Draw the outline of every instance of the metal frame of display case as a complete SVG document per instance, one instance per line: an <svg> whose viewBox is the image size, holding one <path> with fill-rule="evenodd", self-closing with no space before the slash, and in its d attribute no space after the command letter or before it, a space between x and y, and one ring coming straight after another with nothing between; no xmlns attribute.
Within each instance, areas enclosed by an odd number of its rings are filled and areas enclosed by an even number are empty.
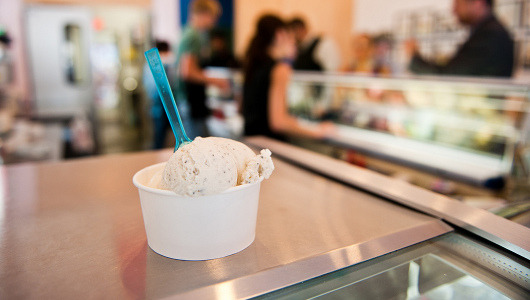
<svg viewBox="0 0 530 300"><path fill-rule="evenodd" d="M526 84L507 80L439 77L413 77L381 78L333 73L296 72L293 76L289 88L288 103L291 114L299 119L300 123L310 127L325 119L313 118L310 112L306 114L293 108L300 104L308 110L334 110L332 101L337 101L337 89L355 89L370 93L379 93L387 91L401 91L404 104L397 106L391 103L371 103L357 99L359 93L340 97L346 98L338 101L347 102L352 113L365 112L387 115L401 113L405 121L413 117L415 113L424 115L427 123L440 118L442 112L446 122L471 132L479 124L505 139L501 153L494 154L472 150L472 147L456 147L450 144L436 143L373 129L361 128L344 124L337 124L338 133L328 140L333 143L348 147L375 157L380 158L453 179L479 186L493 187L511 172L516 145L528 143L530 127L530 87ZM473 110L486 111L488 115L500 112L514 112L519 114L517 124L504 124L504 119L489 124L490 120L474 122ZM464 105L465 114L452 110ZM411 105L413 98L419 98L423 103ZM446 104L443 97L448 97L453 104ZM448 105L448 107L436 108L435 105ZM461 99L467 101L461 105ZM427 110L425 114L419 110Z"/></svg>
<svg viewBox="0 0 530 300"><path fill-rule="evenodd" d="M513 299L526 299L526 290L530 287L526 277L529 271L523 262L514 260L479 242L460 233L451 233L360 264L355 265L281 289L256 297L256 299L314 299L331 295L341 299L421 299L420 294L429 299L437 299L447 295L443 293L428 295L423 295L435 289L461 293L452 295L457 298L469 290L461 287L453 289L451 286L470 277L474 278L473 299L481 299L485 296L489 296L495 299L506 297ZM438 262L436 267L425 264L425 259ZM481 259L482 256L488 256L489 260Z"/></svg>

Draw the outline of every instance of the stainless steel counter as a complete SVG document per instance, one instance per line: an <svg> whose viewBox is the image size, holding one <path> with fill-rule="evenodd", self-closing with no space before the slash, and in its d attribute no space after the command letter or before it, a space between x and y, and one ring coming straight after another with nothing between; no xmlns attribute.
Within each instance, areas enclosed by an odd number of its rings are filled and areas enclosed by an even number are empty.
<svg viewBox="0 0 530 300"><path fill-rule="evenodd" d="M154 253L147 245L137 191L131 181L133 174L145 166L167 160L171 152L163 151L108 156L57 163L25 164L1 168L0 189L0 299L27 298L155 298L204 295L213 296L246 297L270 291L385 254L432 238L453 230L440 220L414 211L292 165L278 158L274 158L276 169L272 177L262 184L258 217L256 240L250 247L234 255L216 260L197 262L172 260ZM225 284L234 279L239 279L240 286ZM202 294L209 287L208 294Z"/></svg>
<svg viewBox="0 0 530 300"><path fill-rule="evenodd" d="M355 186L395 202L443 219L458 227L465 229L506 249L528 260L530 259L530 229L522 225L503 218L485 210L471 206L456 200L413 185L405 181L397 180L375 172L351 165L345 162L264 137L251 137L246 140L249 144L259 147L268 147L273 153L286 159L290 162L345 183L351 186Z"/></svg>

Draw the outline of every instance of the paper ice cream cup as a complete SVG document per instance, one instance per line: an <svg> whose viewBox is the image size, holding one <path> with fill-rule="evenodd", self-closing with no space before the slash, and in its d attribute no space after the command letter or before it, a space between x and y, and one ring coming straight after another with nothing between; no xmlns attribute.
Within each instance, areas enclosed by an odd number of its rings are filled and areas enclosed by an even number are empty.
<svg viewBox="0 0 530 300"><path fill-rule="evenodd" d="M134 185L138 188L146 233L149 247L158 254L174 259L187 260L207 260L227 256L238 252L246 248L254 241L260 188L260 182L233 187L218 194L194 197L180 196L171 191L157 189L147 186L153 175L166 164L162 163L147 167L137 172L133 178Z"/></svg>

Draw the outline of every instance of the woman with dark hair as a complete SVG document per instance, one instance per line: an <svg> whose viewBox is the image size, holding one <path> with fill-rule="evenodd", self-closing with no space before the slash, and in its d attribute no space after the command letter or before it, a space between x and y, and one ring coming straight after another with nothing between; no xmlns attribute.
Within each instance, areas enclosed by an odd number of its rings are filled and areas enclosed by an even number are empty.
<svg viewBox="0 0 530 300"><path fill-rule="evenodd" d="M294 37L282 20L275 15L264 15L258 21L255 34L251 41L246 53L244 67L243 115L245 119L245 135L263 135L275 137L281 134L301 135L320 139L332 134L334 128L332 124L324 123L317 126L312 130L299 125L296 119L288 114L286 100L287 88L292 71L291 65L296 53L296 47Z"/></svg>

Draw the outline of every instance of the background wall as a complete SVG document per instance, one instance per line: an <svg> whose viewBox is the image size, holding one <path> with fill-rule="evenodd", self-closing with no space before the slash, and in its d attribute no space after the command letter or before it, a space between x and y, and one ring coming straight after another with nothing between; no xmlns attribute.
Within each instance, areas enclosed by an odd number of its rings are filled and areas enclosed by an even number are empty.
<svg viewBox="0 0 530 300"><path fill-rule="evenodd" d="M238 56L242 56L254 31L257 19L264 13L274 13L287 18L297 15L303 16L309 21L312 32L326 34L332 37L338 45L341 52L342 64L350 58L352 36L358 33L372 33L391 32L396 24L398 16L402 13L420 9L426 9L451 12L453 0L401 0L397 1L379 0L340 0L326 1L325 5L319 0L234 0L235 6L234 18L235 26L235 51Z"/></svg>
<svg viewBox="0 0 530 300"><path fill-rule="evenodd" d="M242 56L254 32L256 22L261 15L265 13L272 13L289 18L295 16L301 16L305 18L309 24L310 31L314 33L322 33L330 36L337 44L343 58L349 53L353 20L352 16L354 0L340 0L326 1L325 4L320 0L242 0L234 0L235 6L234 20L235 22L235 51L238 56Z"/></svg>
<svg viewBox="0 0 530 300"><path fill-rule="evenodd" d="M379 0L355 0L355 6L352 11L353 19L354 21L351 28L352 32L381 33L379 32L391 31L396 24L397 18L401 12L408 12L421 9L428 9L451 12L453 0L401 0L397 1Z"/></svg>
<svg viewBox="0 0 530 300"><path fill-rule="evenodd" d="M80 4L85 5L108 4L132 5L150 6L152 0L89 0L91 1L83 0L26 0L23 2L30 3L53 4Z"/></svg>
<svg viewBox="0 0 530 300"><path fill-rule="evenodd" d="M180 36L180 13L179 0L152 0L151 4L152 14L152 32L154 38L167 41L172 45L176 44Z"/></svg>

